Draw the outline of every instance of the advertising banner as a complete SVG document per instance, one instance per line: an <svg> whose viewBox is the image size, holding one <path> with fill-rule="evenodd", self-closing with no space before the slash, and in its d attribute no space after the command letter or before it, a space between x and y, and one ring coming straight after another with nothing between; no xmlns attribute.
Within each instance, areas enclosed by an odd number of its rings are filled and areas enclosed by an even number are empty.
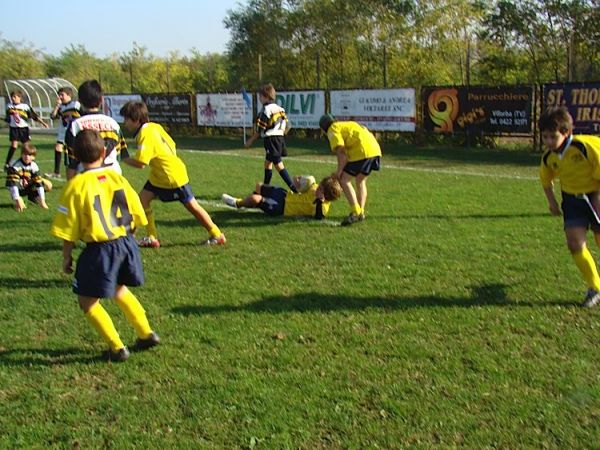
<svg viewBox="0 0 600 450"><path fill-rule="evenodd" d="M600 82L587 83L555 83L543 85L543 95L544 107L554 107L563 106L567 108L574 120L574 134L600 134Z"/></svg>
<svg viewBox="0 0 600 450"><path fill-rule="evenodd" d="M285 109L289 121L292 128L311 129L319 129L319 118L325 113L325 91L284 91L276 93L276 102ZM257 100L258 109L263 108L258 98L257 94Z"/></svg>
<svg viewBox="0 0 600 450"><path fill-rule="evenodd" d="M461 86L456 87L427 87L422 89L423 114L424 118L423 125L426 131L446 133L460 133L464 132L498 134L496 133L532 134L532 122L533 88L529 86L472 87Z"/></svg>
<svg viewBox="0 0 600 450"><path fill-rule="evenodd" d="M137 94L130 94L126 95L103 95L103 113L115 119L119 123L123 123L124 119L119 113L119 112L123 105L129 101L142 101L141 95Z"/></svg>
<svg viewBox="0 0 600 450"><path fill-rule="evenodd" d="M191 97L187 94L144 94L143 99L148 108L150 122L164 123L191 124L192 120L191 115Z"/></svg>
<svg viewBox="0 0 600 450"><path fill-rule="evenodd" d="M199 126L239 127L252 127L253 120L252 113L252 107L248 108L243 96L240 92L231 94L196 94L197 120Z"/></svg>
<svg viewBox="0 0 600 450"><path fill-rule="evenodd" d="M330 111L338 120L351 120L361 123L371 130L388 131L405 131L414 132L416 123L415 92L413 88L400 89L330 91Z"/></svg>

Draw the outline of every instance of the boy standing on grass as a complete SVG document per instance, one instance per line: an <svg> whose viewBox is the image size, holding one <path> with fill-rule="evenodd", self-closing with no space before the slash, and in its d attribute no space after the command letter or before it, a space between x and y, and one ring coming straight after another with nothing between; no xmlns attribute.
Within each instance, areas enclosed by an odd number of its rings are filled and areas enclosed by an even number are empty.
<svg viewBox="0 0 600 450"><path fill-rule="evenodd" d="M108 313L98 301L102 298L113 298L139 336L134 347L138 350L144 350L159 344L160 339L150 326L143 307L127 286L140 286L144 280L140 251L132 234L137 226L146 225L147 221L137 194L123 176L104 166L105 154L105 142L96 130L84 130L77 134L73 143L75 155L83 166L84 171L69 181L62 193L59 206L51 228L51 234L63 240L63 271L68 274L72 273L73 258L72 253L77 241L81 240L87 244L81 253L77 262L73 291L77 295L80 307L91 324L109 346L109 350L102 355L106 359L119 362L124 361L129 357L129 351L122 341Z"/></svg>
<svg viewBox="0 0 600 450"><path fill-rule="evenodd" d="M562 194L562 212L567 245L576 264L588 286L587 292L582 307L592 307L600 304L600 278L595 261L586 244L586 237L588 228L592 229L597 244L600 245L600 221L599 217L600 195L600 137L584 135L573 136L573 119L565 108L548 109L538 120L543 143L548 149L542 157L540 173L541 183L546 196L551 214L557 216L562 213L553 191L553 180L559 177Z"/></svg>
<svg viewBox="0 0 600 450"><path fill-rule="evenodd" d="M13 157L19 142L25 143L30 141L28 118L34 120L40 123L44 128L48 128L48 124L42 120L28 104L22 102L23 93L19 90L15 90L10 93L11 102L7 106L5 119L9 126L9 135L10 147L5 162L4 169L6 170Z"/></svg>
<svg viewBox="0 0 600 450"><path fill-rule="evenodd" d="M106 154L103 164L104 167L110 167L121 175L121 168L118 161L120 157L124 159L128 157L127 146L119 125L114 119L100 112L103 96L101 85L97 80L87 80L78 87L78 97L82 108L80 117L73 120L69 123L65 134L65 143L68 151L67 166L67 179L71 179L82 167L74 152L73 142L78 133L84 130L90 129L98 131L105 142Z"/></svg>
<svg viewBox="0 0 600 450"><path fill-rule="evenodd" d="M321 117L319 123L320 127L327 135L331 150L337 154L337 168L333 175L339 180L345 195L351 207L351 213L342 221L341 226L347 226L365 219L365 208L367 197L367 178L372 171L379 171L380 165L381 149L374 135L365 127L353 121L337 121L330 113ZM352 185L352 178L354 177L357 193Z"/></svg>
<svg viewBox="0 0 600 450"><path fill-rule="evenodd" d="M292 192L296 192L296 189L290 176L283 163L282 158L287 156L287 152L285 140L285 136L289 130L289 123L284 109L276 103L276 91L272 84L268 84L261 87L258 93L260 102L263 106L257 118L256 125L257 129L253 135L247 141L245 147L250 148L254 142L260 137L262 137L266 154L264 165L264 173L263 184L269 185L271 181L273 165L276 168L279 174Z"/></svg>
<svg viewBox="0 0 600 450"><path fill-rule="evenodd" d="M234 208L259 208L269 216L300 216L309 217L321 220L328 214L330 207L330 202L337 200L341 196L342 189L337 179L330 176L325 178L317 185L313 176L296 176L293 181L298 193L288 192L280 187L257 183L255 191L244 199L236 198L226 194L222 194L222 199L225 204Z"/></svg>
<svg viewBox="0 0 600 450"><path fill-rule="evenodd" d="M150 203L157 197L163 202L180 201L185 207L209 233L209 238L200 245L222 245L226 243L226 237L214 223L208 213L197 202L191 188L185 164L177 155L175 143L161 125L150 122L146 104L138 101L129 101L121 108L120 113L124 118L124 127L135 135L137 146L137 152L133 158L125 158L124 162L136 168L144 168L146 164L150 166L150 176L139 195L148 219L147 234L138 244L142 247L156 248L160 246L153 213Z"/></svg>
<svg viewBox="0 0 600 450"><path fill-rule="evenodd" d="M23 144L21 151L21 157L17 160L10 163L7 172L6 186L15 204L15 211L22 212L27 208L22 197L26 196L31 201L37 203L42 209L48 209L45 199L45 192L52 190L52 184L40 176L40 171L35 159L37 151L36 147L29 142Z"/></svg>
<svg viewBox="0 0 600 450"><path fill-rule="evenodd" d="M57 140L55 145L54 162L54 172L45 174L45 176L60 179L60 168L64 147L66 130L71 121L79 117L81 106L79 102L72 99L73 95L73 90L69 87L61 87L58 91L58 97L57 102L51 114L52 120L59 119L59 123L57 133Z"/></svg>

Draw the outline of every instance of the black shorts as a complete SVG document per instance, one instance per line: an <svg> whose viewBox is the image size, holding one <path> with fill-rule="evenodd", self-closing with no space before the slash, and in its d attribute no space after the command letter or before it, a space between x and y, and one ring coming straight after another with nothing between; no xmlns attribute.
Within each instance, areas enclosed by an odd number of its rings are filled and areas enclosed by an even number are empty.
<svg viewBox="0 0 600 450"><path fill-rule="evenodd" d="M600 224L598 220L599 215L597 209L599 197L598 193L594 193L586 194L590 203L585 199L584 195L575 195L562 192L562 201L561 206L563 214L564 228L579 227L590 228L595 232L600 232ZM597 205L595 209L593 205Z"/></svg>
<svg viewBox="0 0 600 450"><path fill-rule="evenodd" d="M32 184L25 189L20 189L18 194L22 197L26 197L32 202L36 202L39 196L38 188L39 187Z"/></svg>
<svg viewBox="0 0 600 450"><path fill-rule="evenodd" d="M16 141L23 143L30 141L29 127L21 127L23 128L15 127L10 127L9 132L9 139L11 142Z"/></svg>
<svg viewBox="0 0 600 450"><path fill-rule="evenodd" d="M78 295L96 298L113 298L115 294L117 285L134 286L141 286L144 281L144 275L140 251L137 243L131 234L114 240L97 243L88 243L80 255L77 264L73 286L73 292Z"/></svg>
<svg viewBox="0 0 600 450"><path fill-rule="evenodd" d="M379 171L380 167L380 156L360 160L347 163L343 171L353 176L356 176L360 173L365 175L369 175L371 171Z"/></svg>
<svg viewBox="0 0 600 450"><path fill-rule="evenodd" d="M161 202L168 202L179 201L184 204L189 203L194 197L193 191L188 183L183 186L176 188L170 189L164 188L160 188L153 185L148 181L144 185L143 189L151 192L157 196Z"/></svg>
<svg viewBox="0 0 600 450"><path fill-rule="evenodd" d="M259 208L268 215L275 216L281 216L284 214L285 200L287 193L286 189L276 186L262 185L260 194L263 198L262 202L260 203Z"/></svg>
<svg viewBox="0 0 600 450"><path fill-rule="evenodd" d="M282 161L282 157L287 156L287 150L284 136L268 136L264 138L264 146L266 154L265 159L273 163L277 164Z"/></svg>

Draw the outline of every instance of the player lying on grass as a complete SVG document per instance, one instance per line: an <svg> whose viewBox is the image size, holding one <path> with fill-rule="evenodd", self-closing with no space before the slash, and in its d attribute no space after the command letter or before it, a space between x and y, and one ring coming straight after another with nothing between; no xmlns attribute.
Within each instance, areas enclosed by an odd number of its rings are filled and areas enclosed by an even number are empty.
<svg viewBox="0 0 600 450"><path fill-rule="evenodd" d="M600 278L595 261L587 246L586 239L588 229L592 229L597 244L600 245L600 220L598 216L600 204L600 136L573 135L573 120L566 108L553 108L540 115L539 126L543 142L547 149L542 158L540 172L541 183L546 196L551 214L558 216L562 212L567 245L576 264L588 286L588 289L582 307L592 307L600 304ZM553 189L553 181L557 177L560 181L562 199L561 208L557 203Z"/></svg>
<svg viewBox="0 0 600 450"><path fill-rule="evenodd" d="M342 189L337 179L331 176L325 178L317 185L313 176L295 176L292 181L299 193L294 193L277 186L266 185L262 183L257 183L255 191L244 199L236 198L226 194L221 195L223 202L229 206L236 208L257 208L271 216L299 216L310 217L320 220L329 214L330 202L337 200L342 193Z"/></svg>
<svg viewBox="0 0 600 450"><path fill-rule="evenodd" d="M83 172L72 178L63 189L58 210L51 228L51 234L63 240L63 271L68 274L73 272L73 250L79 239L87 244L78 258L73 285L73 292L78 295L79 306L93 327L109 346L109 350L103 354L105 359L120 362L129 358L129 351L122 341L109 315L100 302L100 298L113 298L137 334L136 350L145 350L158 344L160 339L150 326L143 307L127 286L139 286L145 282L140 251L132 233L136 228L147 223L143 208L136 192L124 177L111 168L103 166L106 150L104 140L96 130L83 130L75 136L73 148L77 159L83 166Z"/></svg>
<svg viewBox="0 0 600 450"><path fill-rule="evenodd" d="M52 190L52 185L48 180L44 180L40 175L40 170L35 161L37 150L30 142L22 144L21 157L17 160L11 162L8 167L7 172L6 186L14 203L15 210L22 213L26 207L23 197L27 197L31 201L37 203L42 209L48 209L45 199L45 192Z"/></svg>
<svg viewBox="0 0 600 450"><path fill-rule="evenodd" d="M190 186L188 174L185 164L176 154L176 144L160 124L149 122L148 110L145 103L137 101L129 101L121 108L120 113L124 118L124 128L135 135L137 146L136 154L123 160L127 164L137 168L143 168L147 165L151 166L149 178L139 195L148 219L147 236L138 241L141 247L147 247L156 248L160 246L153 212L150 204L156 197L163 202L179 201L209 233L209 238L201 242L201 245L222 245L226 243L225 236L211 218L207 211L199 205Z"/></svg>

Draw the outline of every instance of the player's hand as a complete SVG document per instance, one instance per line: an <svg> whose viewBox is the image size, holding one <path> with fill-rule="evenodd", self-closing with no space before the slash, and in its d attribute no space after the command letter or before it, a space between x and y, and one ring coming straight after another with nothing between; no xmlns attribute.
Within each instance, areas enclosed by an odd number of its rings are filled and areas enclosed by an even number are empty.
<svg viewBox="0 0 600 450"><path fill-rule="evenodd" d="M556 204L550 204L549 206L549 210L552 215L555 216L559 216L561 215L561 211L559 206Z"/></svg>
<svg viewBox="0 0 600 450"><path fill-rule="evenodd" d="M22 198L18 198L15 202L15 210L18 212L23 212L26 208L26 206Z"/></svg>
<svg viewBox="0 0 600 450"><path fill-rule="evenodd" d="M43 124L42 122L42 127L46 129L50 128L49 127L49 126L45 121Z"/></svg>
<svg viewBox="0 0 600 450"><path fill-rule="evenodd" d="M67 257L63 257L62 267L63 271L65 274L69 274L73 273L72 265L73 261L71 256Z"/></svg>

